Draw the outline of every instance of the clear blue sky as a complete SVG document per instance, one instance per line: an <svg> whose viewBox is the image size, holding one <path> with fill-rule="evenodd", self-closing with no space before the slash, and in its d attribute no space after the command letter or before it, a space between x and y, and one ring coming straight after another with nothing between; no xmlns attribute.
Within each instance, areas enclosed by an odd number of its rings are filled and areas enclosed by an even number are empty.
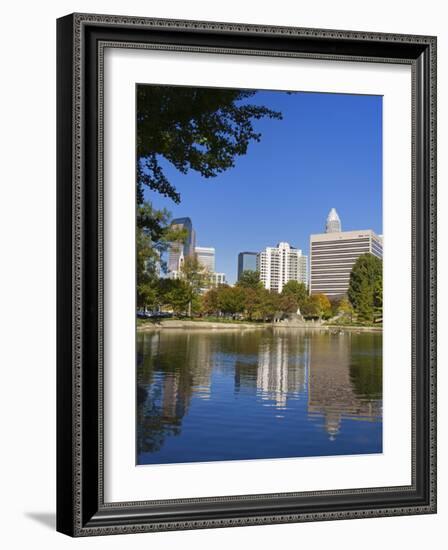
<svg viewBox="0 0 448 550"><path fill-rule="evenodd" d="M181 201L179 205L153 192L146 191L146 197L157 208L167 208L174 217L190 216L197 234L197 245L216 247L216 271L226 273L229 282L235 282L237 270L237 256L240 251L259 251L268 246L274 246L281 241L286 241L308 254L310 234L324 232L326 216L333 206L338 210L343 230L370 229L382 234L382 98L378 96L308 93L289 94L276 91L260 91L248 101L264 105L283 113L283 120L262 120L255 123L256 130L262 133L261 141L250 143L246 156L237 158L235 167L214 178L206 179L193 171L184 176L174 168L165 164L166 174L181 194Z"/></svg>

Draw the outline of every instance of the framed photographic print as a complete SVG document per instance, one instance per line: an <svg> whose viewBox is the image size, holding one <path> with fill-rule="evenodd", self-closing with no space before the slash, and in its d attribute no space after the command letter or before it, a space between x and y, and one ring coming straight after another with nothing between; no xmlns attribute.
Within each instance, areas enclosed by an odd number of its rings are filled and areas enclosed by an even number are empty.
<svg viewBox="0 0 448 550"><path fill-rule="evenodd" d="M58 20L58 453L57 530L72 536L80 536L430 513L436 512L436 37L81 14L73 14Z"/></svg>

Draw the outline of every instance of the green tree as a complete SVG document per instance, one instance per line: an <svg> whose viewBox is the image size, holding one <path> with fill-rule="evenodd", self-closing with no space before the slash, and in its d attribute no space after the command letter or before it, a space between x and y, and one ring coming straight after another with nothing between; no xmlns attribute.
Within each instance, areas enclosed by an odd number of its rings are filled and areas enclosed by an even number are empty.
<svg viewBox="0 0 448 550"><path fill-rule="evenodd" d="M259 273L258 271L250 270L244 270L241 274L236 286L247 288L255 289L264 288L260 280Z"/></svg>
<svg viewBox="0 0 448 550"><path fill-rule="evenodd" d="M276 313L280 310L279 300L281 296L276 292L268 290L264 288L260 290L260 298L258 306L255 312L255 317L259 320L267 321L271 321L274 317Z"/></svg>
<svg viewBox="0 0 448 550"><path fill-rule="evenodd" d="M167 251L172 241L183 241L186 236L186 231L173 228L170 224L170 215L168 211L154 209L150 202L145 202L137 207L136 246L136 253L137 307L142 308L155 308L158 303L158 282L160 271L166 271L166 266L162 254Z"/></svg>
<svg viewBox="0 0 448 550"><path fill-rule="evenodd" d="M185 257L180 270L181 278L187 285L189 289L190 295L188 309L188 315L191 316L192 312L192 306L193 302L205 288L207 288L210 282L210 275L206 268L199 261L196 255L193 255Z"/></svg>
<svg viewBox="0 0 448 550"><path fill-rule="evenodd" d="M308 292L305 284L294 280L290 280L283 287L282 291L282 295L294 296L296 299L299 308L302 309L304 305L308 299Z"/></svg>
<svg viewBox="0 0 448 550"><path fill-rule="evenodd" d="M136 235L136 272L137 277L136 294L137 308L143 308L152 307L154 304L154 296L152 292L157 282L156 269L156 255L152 246L151 239L141 228L137 228Z"/></svg>
<svg viewBox="0 0 448 550"><path fill-rule="evenodd" d="M382 321L383 309L383 284L382 277L379 277L375 283L373 293L373 297L374 317L375 321Z"/></svg>
<svg viewBox="0 0 448 550"><path fill-rule="evenodd" d="M159 284L159 299L162 306L166 306L171 308L175 314L180 315L185 314L190 306L191 308L191 290L187 282L181 279L160 279Z"/></svg>
<svg viewBox="0 0 448 550"><path fill-rule="evenodd" d="M314 296L316 295L311 295L303 305L301 309L301 312L303 316L307 319L314 319L319 317L319 310L318 303Z"/></svg>
<svg viewBox="0 0 448 550"><path fill-rule="evenodd" d="M348 293L348 297L357 315L359 321L363 323L373 323L375 316L382 316L382 261L371 253L367 253L360 256L355 263L351 272Z"/></svg>
<svg viewBox="0 0 448 550"><path fill-rule="evenodd" d="M257 91L230 89L141 85L137 89L137 203L143 203L143 190L145 186L171 199L175 202L180 202L180 194L165 173L161 159L170 162L180 173L185 174L191 170L198 172L203 178L211 178L234 166L236 157L246 154L250 141L260 141L261 134L254 129L254 121L264 118L281 119L282 114L266 107L250 103L249 99L255 95Z"/></svg>
<svg viewBox="0 0 448 550"><path fill-rule="evenodd" d="M146 282L140 282L140 284L137 284L137 307L144 310L147 309L151 310L155 310L159 305L159 296L157 287L157 283L148 281Z"/></svg>
<svg viewBox="0 0 448 550"><path fill-rule="evenodd" d="M219 310L225 314L235 315L236 313L240 313L244 311L244 292L242 288L236 286L231 288L229 285L220 285L217 289Z"/></svg>

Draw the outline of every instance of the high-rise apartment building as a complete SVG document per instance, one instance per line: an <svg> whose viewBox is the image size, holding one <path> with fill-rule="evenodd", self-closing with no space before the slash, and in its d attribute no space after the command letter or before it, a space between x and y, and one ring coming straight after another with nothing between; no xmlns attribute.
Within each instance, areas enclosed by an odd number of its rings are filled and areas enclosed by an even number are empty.
<svg viewBox="0 0 448 550"><path fill-rule="evenodd" d="M171 224L174 229L185 230L187 234L184 242L174 242L170 245L168 257L168 271L173 272L179 270L184 257L190 256L194 253L196 241L196 235L190 218L188 217L174 219Z"/></svg>
<svg viewBox="0 0 448 550"><path fill-rule="evenodd" d="M310 235L310 294L324 293L331 298L345 295L348 290L351 270L359 256L366 253L370 253L382 259L382 239L371 230L337 231L336 228L341 226L340 220L334 207L329 214L326 225L326 233Z"/></svg>
<svg viewBox="0 0 448 550"><path fill-rule="evenodd" d="M238 280L239 280L243 271L257 271L257 258L258 252L240 252L238 255Z"/></svg>
<svg viewBox="0 0 448 550"><path fill-rule="evenodd" d="M307 256L303 255L301 250L290 246L289 243L281 242L275 247L268 247L257 255L257 269L260 274L260 278L266 289L278 292L280 293L287 282L293 280L307 284Z"/></svg>
<svg viewBox="0 0 448 550"><path fill-rule="evenodd" d="M202 247L196 246L194 250L197 258L200 264L204 267L211 273L215 271L215 248L211 247Z"/></svg>

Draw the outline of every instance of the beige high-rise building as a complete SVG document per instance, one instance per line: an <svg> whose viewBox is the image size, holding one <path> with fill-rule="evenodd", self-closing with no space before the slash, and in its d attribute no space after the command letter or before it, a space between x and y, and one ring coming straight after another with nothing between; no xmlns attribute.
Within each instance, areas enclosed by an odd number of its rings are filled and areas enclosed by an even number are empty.
<svg viewBox="0 0 448 550"><path fill-rule="evenodd" d="M341 227L339 217L335 209L332 209L327 219L326 227L327 233L310 235L310 294L316 294L321 293L325 294L330 298L345 295L348 290L351 270L359 256L366 253L370 253L382 260L383 250L382 240L373 230L338 231Z"/></svg>
<svg viewBox="0 0 448 550"><path fill-rule="evenodd" d="M200 264L204 267L211 273L215 271L215 248L211 247L204 247L196 246L194 251L198 260Z"/></svg>

